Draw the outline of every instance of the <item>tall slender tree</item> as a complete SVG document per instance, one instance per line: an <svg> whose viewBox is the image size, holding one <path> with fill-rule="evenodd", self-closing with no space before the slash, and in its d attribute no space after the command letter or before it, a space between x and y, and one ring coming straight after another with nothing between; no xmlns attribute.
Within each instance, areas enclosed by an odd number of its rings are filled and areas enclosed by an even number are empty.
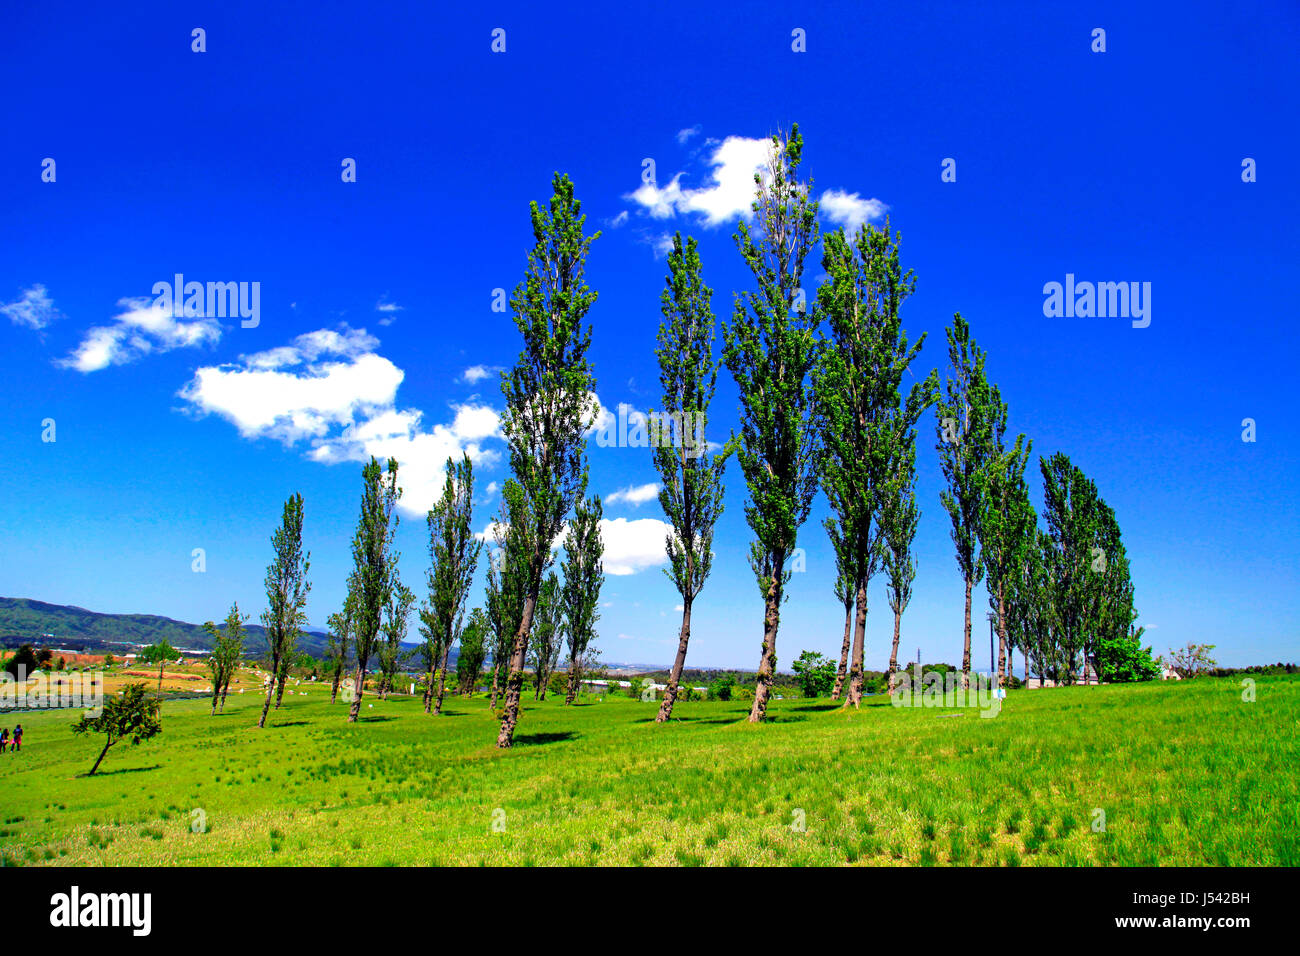
<svg viewBox="0 0 1300 956"><path fill-rule="evenodd" d="M773 134L766 173L755 173L756 197L751 207L757 220L757 237L742 220L735 240L758 288L736 296L732 321L725 326L723 358L739 389L741 432L732 439L749 494L745 517L754 535L750 561L764 605L763 639L750 722L763 721L776 668L780 610L800 527L806 519L817 487L818 436L812 417L812 392L808 378L818 353L815 323L804 307L802 283L805 259L817 240L817 202L811 199L811 183L798 180L804 144L796 124L787 139Z"/></svg>
<svg viewBox="0 0 1300 956"><path fill-rule="evenodd" d="M562 623L561 591L559 577L553 572L549 572L543 582L536 608L530 643L530 652L534 673L534 695L536 700L544 700L551 672L556 665L563 642Z"/></svg>
<svg viewBox="0 0 1300 956"><path fill-rule="evenodd" d="M1027 498L1024 475L1032 444L1019 434L1010 450L1005 447L1007 407L1001 400L999 390L995 387L990 390L990 443L992 454L988 463L989 469L981 502L978 531L990 602L998 635L997 681L1000 687L1005 685L1009 676L1007 656L1009 640L1007 594L1010 581L1020 574L1028 541L1025 525L1035 520L1032 510L1026 510Z"/></svg>
<svg viewBox="0 0 1300 956"><path fill-rule="evenodd" d="M487 644L490 628L484 609L475 607L470 613L460 636L457 666L457 692L471 697L477 685L487 653Z"/></svg>
<svg viewBox="0 0 1300 956"><path fill-rule="evenodd" d="M853 579L851 555L839 521L834 518L828 518L823 521L835 556L836 574L834 594L844 609L844 624L841 650L832 695L832 700L839 700L844 689L852 638L853 611L856 593L855 583ZM828 497L834 493L830 485L825 485ZM842 512L843 508L832 505L837 514Z"/></svg>
<svg viewBox="0 0 1300 956"><path fill-rule="evenodd" d="M855 607L854 635L844 704L858 706L863 692L867 604L870 582L881 561L882 511L891 481L918 417L935 401L936 377L915 383L904 398L901 381L924 344L924 334L913 345L901 325L901 305L916 287L913 273L901 271L898 234L864 224L851 240L841 230L826 236L822 263L828 279L819 291L818 311L829 322L830 340L822 351L815 377L818 420L826 452L821 476L836 517L840 537L839 572L850 583Z"/></svg>
<svg viewBox="0 0 1300 956"><path fill-rule="evenodd" d="M896 684L902 615L910 602L916 571L912 548L920 516L916 498L916 432L909 427L895 444L890 471L883 490L880 516L882 561L887 580L887 597L894 616L893 636L888 672L888 691L893 694Z"/></svg>
<svg viewBox="0 0 1300 956"><path fill-rule="evenodd" d="M379 695L381 700L393 692L397 673L405 659L402 648L408 629L410 612L415 600L415 594L401 582L394 567L392 584L387 594L381 627L383 639L378 648L381 677Z"/></svg>
<svg viewBox="0 0 1300 956"><path fill-rule="evenodd" d="M395 578L399 555L392 547L399 519L395 509L402 492L397 485L398 462L392 458L387 461L387 473L373 456L363 470L363 488L359 519L352 546L355 603L352 624L356 661L355 685L347 720L354 723L358 719L364 694L364 685L370 657L374 652L381 625L383 610L388 602Z"/></svg>
<svg viewBox="0 0 1300 956"><path fill-rule="evenodd" d="M212 639L213 647L207 661L213 680L212 690L211 715L215 716L219 708L224 711L225 692L242 655L243 633L247 616L241 615L235 602L228 614L223 627L219 630L211 620L203 625Z"/></svg>
<svg viewBox="0 0 1300 956"><path fill-rule="evenodd" d="M493 525L493 539L496 547L490 557L487 570L486 609L492 632L491 654L493 671L490 707L495 713L498 698L507 677L510 657L522 614L525 589L524 582L531 553L527 538L529 524L525 517L522 490L514 479L508 479L503 486L499 516Z"/></svg>
<svg viewBox="0 0 1300 956"><path fill-rule="evenodd" d="M576 698L583 669L591 652L590 647L599 613L600 594L603 582L603 543L600 530L603 503L597 495L576 505L574 518L569 525L565 543L565 557L562 567L564 578L560 596L562 629L568 646L569 673L564 704L572 705Z"/></svg>
<svg viewBox="0 0 1300 956"><path fill-rule="evenodd" d="M482 546L471 530L474 482L472 465L466 453L458 464L448 457L443 491L427 516L431 565L427 573L428 601L421 610L422 630L429 653L425 655L428 672L424 698L425 714L430 713L433 696L434 668L442 671L437 698L437 712L440 713L445 683L446 664L458 624L462 619Z"/></svg>
<svg viewBox="0 0 1300 956"><path fill-rule="evenodd" d="M713 357L714 317L711 306L711 289L703 283L696 239L675 234L668 258L669 271L661 298L662 319L658 332L657 353L663 397L661 410L650 415L659 425L652 455L662 483L658 498L671 527L665 542L670 565L665 571L682 597L682 615L677 652L656 719L659 723L669 720L677 695L691 634L692 606L711 570L714 527L723 510L723 476L728 451L708 456L706 434L709 407L715 394L719 362ZM669 425L676 425L676 441L672 439ZM577 690L571 680L570 699Z"/></svg>
<svg viewBox="0 0 1300 956"><path fill-rule="evenodd" d="M268 609L261 614L269 645L270 663L270 679L258 727L264 728L273 694L280 679L282 667L293 656L299 634L306 622L306 603L311 587L307 577L310 565L310 553L304 551L302 541L303 519L303 497L295 493L284 504L281 524L272 537L274 556L265 576Z"/></svg>
<svg viewBox="0 0 1300 956"><path fill-rule="evenodd" d="M329 641L328 663L331 680L330 702L335 704L340 683L347 666L349 643L352 631L355 602L355 576L349 575L347 591L342 610L330 615L326 621L330 636Z"/></svg>
<svg viewBox="0 0 1300 956"><path fill-rule="evenodd" d="M529 552L523 573L524 599L517 631L512 645L503 716L497 742L499 748L511 747L518 718L528 640L543 576L553 559L551 545L574 504L585 492L588 477L584 434L594 419L594 376L588 355L592 327L583 323L597 296L585 283L584 268L590 245L600 235L583 236L585 218L569 177L555 173L549 211L532 202L531 217L535 246L529 254L525 278L511 297L512 314L524 344L515 366L501 378L506 405L500 427L509 447L511 467L521 493Z"/></svg>
<svg viewBox="0 0 1300 956"><path fill-rule="evenodd" d="M990 390L985 373L985 354L971 337L969 323L957 312L947 333L950 368L943 395L937 405L938 455L947 486L940 496L951 522L951 534L965 589L965 600L961 678L963 688L969 687L971 667L971 598L973 587L982 580L984 570L979 554L978 533L981 510L992 452L989 409Z"/></svg>

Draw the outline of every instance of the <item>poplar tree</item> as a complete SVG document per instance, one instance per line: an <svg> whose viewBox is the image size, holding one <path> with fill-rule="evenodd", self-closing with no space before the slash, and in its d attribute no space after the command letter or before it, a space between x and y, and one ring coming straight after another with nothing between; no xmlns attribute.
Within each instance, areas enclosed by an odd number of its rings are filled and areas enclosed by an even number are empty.
<svg viewBox="0 0 1300 956"><path fill-rule="evenodd" d="M544 574L553 559L551 545L573 505L585 492L588 475L585 451L585 431L592 422L595 380L588 354L592 327L582 324L597 296L585 283L584 268L590 245L600 235L583 236L585 218L569 177L555 173L549 211L532 202L531 217L535 246L529 254L526 275L509 302L524 345L515 366L501 377L506 406L500 426L509 448L511 468L520 489L529 551L522 571L524 601L511 649L503 715L497 742L499 748L511 747L518 717L529 635Z"/></svg>
<svg viewBox="0 0 1300 956"><path fill-rule="evenodd" d="M493 538L496 548L490 557L487 570L486 609L492 632L491 654L493 671L490 708L496 712L498 696L508 674L510 655L522 615L525 588L524 579L531 550L527 539L528 523L525 518L522 490L516 481L509 479L503 485L499 515L493 526Z"/></svg>
<svg viewBox="0 0 1300 956"><path fill-rule="evenodd" d="M536 607L530 643L530 652L534 673L534 695L536 700L544 700L550 673L557 664L562 642L561 624L560 583L555 572L549 572L543 582Z"/></svg>
<svg viewBox="0 0 1300 956"><path fill-rule="evenodd" d="M844 625L841 650L832 693L832 700L839 700L844 687L846 677L852 637L853 610L856 590L851 572L851 559L839 520L828 518L823 522L835 556L836 574L833 593L844 609ZM829 497L834 491L828 484L825 488ZM842 506L838 508L832 505L837 514L842 511Z"/></svg>
<svg viewBox="0 0 1300 956"><path fill-rule="evenodd" d="M777 642L781 605L800 526L806 520L817 485L818 437L811 414L813 401L809 379L818 351L815 323L806 311L801 285L806 257L817 241L817 202L810 198L811 184L797 179L804 143L796 124L786 140L779 132L772 137L766 173L755 173L756 197L751 207L757 219L758 238L742 220L734 239L758 289L736 295L732 321L725 328L723 358L737 385L740 403L740 433L732 439L748 491L746 518L754 537L749 560L764 604L763 636L750 722L763 721L777 662Z"/></svg>
<svg viewBox="0 0 1300 956"><path fill-rule="evenodd" d="M206 622L203 626L212 639L213 646L207 664L213 679L212 692L211 716L215 716L219 707L223 712L226 693L229 683L242 655L244 624L248 616L241 615L235 602L229 612L222 628L218 629L212 621Z"/></svg>
<svg viewBox="0 0 1300 956"><path fill-rule="evenodd" d="M723 475L727 454L707 455L706 431L709 407L715 393L719 362L713 358L714 316L711 307L711 289L703 283L696 240L676 234L668 258L667 288L661 293L661 320L656 351L663 393L662 410L649 416L660 423L652 454L661 482L659 502L671 526L665 542L670 566L665 572L682 597L682 615L677 651L656 719L657 723L669 720L677 695L691 634L692 606L711 570L714 527L723 510ZM669 423L676 425L676 442L668 432ZM569 700L577 690L571 678Z"/></svg>
<svg viewBox="0 0 1300 956"><path fill-rule="evenodd" d="M303 550L302 536L303 522L303 497L296 493L284 504L281 525L272 536L274 558L266 571L265 582L268 605L261 618L266 631L269 648L271 678L258 724L258 728L264 728L274 691L283 689L281 673L294 653L298 637L306 623L306 604L311 585L307 578L310 565L310 553Z"/></svg>
<svg viewBox="0 0 1300 956"><path fill-rule="evenodd" d="M951 536L964 583L965 593L961 679L963 689L969 687L971 666L971 596L973 587L982 580L984 570L979 554L978 535L981 510L992 452L989 414L990 390L985 373L986 355L971 337L969 323L957 312L947 334L950 366L944 392L936 407L938 434L937 450L947 486L940 496L951 523Z"/></svg>
<svg viewBox="0 0 1300 956"><path fill-rule="evenodd" d="M433 681L435 668L441 670L436 713L440 713L445 686L445 672L455 632L462 620L482 546L472 533L473 469L467 453L458 464L448 457L442 494L427 515L431 565L426 576L429 596L420 613L427 652L425 656L428 674L424 697L425 714L430 713L433 697Z"/></svg>
<svg viewBox="0 0 1300 956"><path fill-rule="evenodd" d="M355 599L352 628L357 660L354 691L347 720L356 723L360 712L368 663L379 635L383 611L389 600L396 576L399 554L392 548L399 519L395 509L402 492L397 485L398 462L392 458L387 461L387 473L373 456L363 468L363 488L359 519L352 546L354 567Z"/></svg>
<svg viewBox="0 0 1300 956"><path fill-rule="evenodd" d="M393 692L396 674L404 659L401 646L408 631L409 615L415 600L415 594L401 582L394 567L392 582L386 597L381 628L383 641L378 648L381 676L379 691L380 700Z"/></svg>
<svg viewBox="0 0 1300 956"><path fill-rule="evenodd" d="M600 594L603 582L603 543L600 531L602 500L597 496L576 505L574 519L570 522L565 544L565 557L562 567L564 579L560 597L563 632L568 646L569 674L564 704L571 705L575 701L584 667L591 652L590 647L599 613Z"/></svg>
<svg viewBox="0 0 1300 956"><path fill-rule="evenodd" d="M892 696L896 684L902 615L910 601L916 570L912 550L920 514L916 497L916 432L909 427L896 444L891 468L883 489L880 520L881 530L881 558L887 581L887 597L894 616L893 636L888 671L888 690Z"/></svg>
<svg viewBox="0 0 1300 956"><path fill-rule="evenodd" d="M1009 583L1020 572L1028 542L1024 524L1035 521L1032 510L1027 510L1024 475L1032 445L1022 434L1017 437L1012 448L1005 448L1007 405L1001 401L999 390L995 387L990 390L990 447L992 452L982 500L978 531L983 564L985 568L990 605L998 635L997 677L999 686L1004 685L1009 674L1007 657L1009 641L1007 595Z"/></svg>
<svg viewBox="0 0 1300 956"><path fill-rule="evenodd" d="M331 676L330 702L335 704L342 676L346 669L348 649L352 631L355 603L355 578L350 574L348 582L347 591L342 610L330 615L326 621L329 632L329 664Z"/></svg>
<svg viewBox="0 0 1300 956"><path fill-rule="evenodd" d="M827 235L822 263L828 280L819 291L818 311L828 321L830 337L816 371L817 416L825 449L822 479L838 523L840 573L849 585L855 606L852 648L844 704L858 706L863 692L867 604L870 582L882 560L883 509L890 492L888 483L909 443L914 442L913 425L934 400L938 382L933 374L902 395L902 379L924 344L924 334L913 345L901 325L901 306L915 288L915 277L901 268L898 236L886 225L882 231L865 223L851 240L841 230Z"/></svg>

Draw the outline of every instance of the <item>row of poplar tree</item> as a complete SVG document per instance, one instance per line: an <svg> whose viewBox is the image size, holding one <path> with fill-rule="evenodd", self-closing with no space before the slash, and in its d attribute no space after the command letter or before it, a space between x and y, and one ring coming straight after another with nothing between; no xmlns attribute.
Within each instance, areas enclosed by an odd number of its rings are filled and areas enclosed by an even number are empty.
<svg viewBox="0 0 1300 956"><path fill-rule="evenodd" d="M960 313L947 330L949 370L942 385L936 371L905 390L902 384L926 337L910 342L899 315L916 279L901 267L898 234L865 224L852 236L841 229L824 235L821 264L826 277L809 308L801 288L806 258L819 243L818 204L799 172L804 144L797 128L773 136L766 170L755 175L754 226L741 222L734 239L755 285L737 295L719 359L714 356L714 316L695 239L673 239L657 344L663 403L649 418L688 424L696 433L652 443L667 523L667 573L683 598L679 645L657 718L666 722L676 701L691 632L692 606L711 570L714 527L722 512L724 467L734 454L748 489L745 516L753 534L749 559L764 606L762 649L749 721L763 721L776 668L780 611L798 539L820 486L831 506L825 525L836 559L835 591L846 615L834 696L857 706L863 692L867 593L873 576L883 573L894 622L889 677L895 683L901 623L915 577L917 424L934 407L939 459L947 485L941 494L965 587L963 682L971 680L971 590L985 579L999 640L998 677L1010 678L1010 651L1019 649L1040 676L1072 684L1088 666L1105 680L1147 679L1158 671L1134 626L1133 588L1116 518L1088 478L1061 453L1042 460L1046 527L1041 529L1024 479L1032 444L1007 432L1008 407L986 375L985 356ZM588 498L587 434L597 413L587 314L598 296L584 281L591 242L570 178L556 173L549 207L530 204L534 245L509 307L524 344L515 365L501 376L505 407L501 421L512 477L504 483L487 574L486 607L470 613L470 627L490 638L493 710L501 699L498 747L511 747L528 664L541 695L567 644L569 704L596 652L591 646L602 578L599 497ZM370 657L378 656L381 694L391 688L415 595L399 580L393 540L398 521L397 461L372 461L363 468L363 492L344 609L329 618L334 699L350 649L356 664L348 721L358 719ZM425 670L425 710L440 709L449 650L463 632L466 601L483 545L472 534L473 470L468 457L448 462L443 494L428 515L430 566L419 616ZM304 627L309 557L301 548L302 498L287 501L266 580L271 671L261 722L283 685L296 634ZM709 410L723 363L739 388L740 427L718 451L702 454ZM563 533L563 580L550 570Z"/></svg>

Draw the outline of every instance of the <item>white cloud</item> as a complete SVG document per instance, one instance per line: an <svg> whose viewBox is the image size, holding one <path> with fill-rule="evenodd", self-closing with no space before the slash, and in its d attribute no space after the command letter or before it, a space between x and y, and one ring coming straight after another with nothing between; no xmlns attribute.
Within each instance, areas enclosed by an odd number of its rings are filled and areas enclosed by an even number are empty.
<svg viewBox="0 0 1300 956"><path fill-rule="evenodd" d="M607 222L610 228L617 228L625 224L630 216L627 210L623 210Z"/></svg>
<svg viewBox="0 0 1300 956"><path fill-rule="evenodd" d="M670 525L663 521L649 518L633 520L618 518L614 519L601 519L600 528L604 551L603 559L604 569L607 574L617 576L629 575L664 564L667 560L666 538L671 529Z"/></svg>
<svg viewBox="0 0 1300 956"><path fill-rule="evenodd" d="M766 173L770 140L730 136L716 147L708 161L712 168L707 184L699 189L686 188L681 185L682 173L677 173L665 187L652 183L644 183L634 192L625 196L639 204L652 218L667 219L677 214L700 213L706 226L718 226L738 217L751 218L755 189L754 172Z"/></svg>
<svg viewBox="0 0 1300 956"><path fill-rule="evenodd" d="M676 139L679 144L685 144L687 141L700 132L701 127L697 124L696 126L682 129L676 134Z"/></svg>
<svg viewBox="0 0 1300 956"><path fill-rule="evenodd" d="M375 306L376 311L384 313L393 313L401 311L405 308L393 302L386 301L387 296L382 296Z"/></svg>
<svg viewBox="0 0 1300 956"><path fill-rule="evenodd" d="M820 197L820 210L824 216L834 224L844 227L851 234L855 233L865 222L881 218L889 208L878 199L864 199L856 192L852 193L842 190L833 190L827 189Z"/></svg>
<svg viewBox="0 0 1300 956"><path fill-rule="evenodd" d="M118 304L125 310L113 318L114 325L91 327L75 351L56 363L85 373L100 370L110 365L130 363L147 354L217 343L221 337L221 327L214 317L176 317L172 310L146 297L121 299Z"/></svg>
<svg viewBox="0 0 1300 956"><path fill-rule="evenodd" d="M56 309L44 286L38 283L22 291L21 297L14 301L0 306L0 311L16 324L36 330L41 330L57 319L62 317L60 312Z"/></svg>
<svg viewBox="0 0 1300 956"><path fill-rule="evenodd" d="M304 439L311 443L310 459L327 464L397 458L399 482L404 492L399 507L410 516L425 515L442 490L446 460L467 453L475 463L492 463L500 454L484 444L499 437L498 415L490 406L471 404L456 406L453 421L424 429L422 411L396 408L396 393L405 375L390 360L373 352L379 341L364 331L342 326L340 331L320 330L300 336L290 345L243 357L239 364L201 368L179 394L200 415L215 413L231 422L245 438L272 438L290 446Z"/></svg>
<svg viewBox="0 0 1300 956"><path fill-rule="evenodd" d="M657 498L660 488L659 483L649 483L638 486L631 486L616 491L605 497L604 502L608 504L624 503L637 506Z"/></svg>
<svg viewBox="0 0 1300 956"><path fill-rule="evenodd" d="M485 379L489 378L496 369L480 364L465 369L460 378L461 381L468 384L475 384Z"/></svg>

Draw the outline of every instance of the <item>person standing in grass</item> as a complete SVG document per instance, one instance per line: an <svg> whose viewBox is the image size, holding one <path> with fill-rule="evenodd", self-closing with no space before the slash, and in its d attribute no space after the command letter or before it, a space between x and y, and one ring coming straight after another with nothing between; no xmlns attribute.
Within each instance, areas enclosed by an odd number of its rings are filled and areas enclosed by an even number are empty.
<svg viewBox="0 0 1300 956"><path fill-rule="evenodd" d="M5 752L9 737L9 730L7 727L0 730L0 753Z"/></svg>
<svg viewBox="0 0 1300 956"><path fill-rule="evenodd" d="M23 731L21 724L19 724L14 727L12 750L15 751L20 751Z"/></svg>

